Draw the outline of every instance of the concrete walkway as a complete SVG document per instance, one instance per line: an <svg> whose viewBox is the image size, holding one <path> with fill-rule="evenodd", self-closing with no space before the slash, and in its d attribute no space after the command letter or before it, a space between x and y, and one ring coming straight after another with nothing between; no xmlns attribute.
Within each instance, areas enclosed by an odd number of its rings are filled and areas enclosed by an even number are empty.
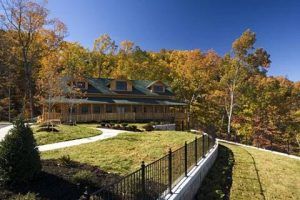
<svg viewBox="0 0 300 200"><path fill-rule="evenodd" d="M38 148L40 152L45 151L54 150L62 148L69 147L82 144L93 142L106 139L117 136L117 135L121 133L128 132L128 131L121 130L107 129L103 128L99 128L100 131L102 131L102 134L97 136L86 138L79 139L62 142L57 143L49 144L38 146Z"/></svg>
<svg viewBox="0 0 300 200"><path fill-rule="evenodd" d="M13 126L14 125L1 125L0 130L0 140L1 142L4 138L6 134L7 135L9 131Z"/></svg>
<svg viewBox="0 0 300 200"><path fill-rule="evenodd" d="M117 136L119 134L125 132L130 132L128 131L120 130L108 129L102 128L98 128L98 130L102 131L102 133L101 135L85 138L67 141L50 144L49 144L38 146L39 151L46 151L58 149L62 148L69 147L82 144L93 142L106 139ZM4 127L0 127L0 141L1 141L13 126L14 125L8 125Z"/></svg>

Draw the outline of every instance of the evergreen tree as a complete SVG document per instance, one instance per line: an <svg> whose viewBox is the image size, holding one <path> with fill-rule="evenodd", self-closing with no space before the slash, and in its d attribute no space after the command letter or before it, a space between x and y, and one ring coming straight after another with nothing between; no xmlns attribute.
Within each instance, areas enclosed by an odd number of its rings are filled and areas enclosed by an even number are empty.
<svg viewBox="0 0 300 200"><path fill-rule="evenodd" d="M23 119L17 119L12 130L5 136L4 140L0 142L0 178L1 184L9 184L26 183L36 177L41 170L41 165L39 152L37 148L35 138L34 140L32 129L27 125L25 125Z"/></svg>

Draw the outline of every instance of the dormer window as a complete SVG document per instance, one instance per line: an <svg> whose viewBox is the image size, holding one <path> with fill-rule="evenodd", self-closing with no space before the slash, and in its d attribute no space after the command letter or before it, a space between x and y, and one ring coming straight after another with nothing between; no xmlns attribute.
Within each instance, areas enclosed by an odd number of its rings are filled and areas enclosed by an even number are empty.
<svg viewBox="0 0 300 200"><path fill-rule="evenodd" d="M163 93L164 91L164 86L162 85L153 85L153 90L154 92Z"/></svg>
<svg viewBox="0 0 300 200"><path fill-rule="evenodd" d="M127 82L125 81L116 81L116 90L119 91L127 91Z"/></svg>
<svg viewBox="0 0 300 200"><path fill-rule="evenodd" d="M74 86L77 88L82 89L87 89L87 85L86 82L82 81L77 81L79 82L74 82Z"/></svg>
<svg viewBox="0 0 300 200"><path fill-rule="evenodd" d="M151 92L158 93L165 93L166 86L162 81L156 80L158 81L155 81L149 84L147 87Z"/></svg>

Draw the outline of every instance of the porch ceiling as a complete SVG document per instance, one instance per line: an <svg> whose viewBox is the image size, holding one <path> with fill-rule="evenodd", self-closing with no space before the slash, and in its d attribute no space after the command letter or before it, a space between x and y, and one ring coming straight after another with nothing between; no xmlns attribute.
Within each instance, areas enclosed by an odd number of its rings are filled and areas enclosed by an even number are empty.
<svg viewBox="0 0 300 200"><path fill-rule="evenodd" d="M56 103L72 103L70 102L77 104L119 104L138 105L160 105L179 106L185 106L186 104L175 100L167 99L159 99L139 98L117 98L97 97L90 97L82 99L70 99L62 97L60 98L56 98L51 100L51 102Z"/></svg>

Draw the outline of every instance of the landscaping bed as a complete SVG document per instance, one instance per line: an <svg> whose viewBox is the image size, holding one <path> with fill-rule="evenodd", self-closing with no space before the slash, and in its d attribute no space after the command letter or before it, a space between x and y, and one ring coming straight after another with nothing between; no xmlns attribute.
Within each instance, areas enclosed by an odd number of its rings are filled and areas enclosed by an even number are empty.
<svg viewBox="0 0 300 200"><path fill-rule="evenodd" d="M42 145L54 143L71 140L78 139L95 136L101 134L101 131L97 129L97 125L95 124L79 124L72 126L74 125L65 125L61 124L63 125L58 125L54 126L54 131L46 131L45 128L47 127L43 126L41 127L37 125L32 127L34 134L34 136L37 142L37 145Z"/></svg>
<svg viewBox="0 0 300 200"><path fill-rule="evenodd" d="M30 182L30 184L26 184L15 186L11 188L0 188L0 199L35 199L33 198L26 198L23 196L35 196L36 199L55 200L59 199L70 200L78 199L83 194L85 190L85 186L88 185L90 190L95 190L103 186L114 182L122 178L118 175L106 172L97 167L86 164L70 161L69 160L69 164L63 164L63 162L59 160L42 160L42 171L39 177L35 180ZM88 184L81 184L86 183Z"/></svg>
<svg viewBox="0 0 300 200"><path fill-rule="evenodd" d="M153 125L153 123L122 123L106 122L102 122L96 127L101 128L106 128L120 130L124 130L134 132L150 131L154 130Z"/></svg>

